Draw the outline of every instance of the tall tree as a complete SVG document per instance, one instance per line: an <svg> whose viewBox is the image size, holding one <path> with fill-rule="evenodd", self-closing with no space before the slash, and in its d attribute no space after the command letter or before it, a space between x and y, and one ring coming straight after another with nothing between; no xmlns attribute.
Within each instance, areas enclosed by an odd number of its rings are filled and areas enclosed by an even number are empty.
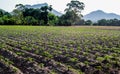
<svg viewBox="0 0 120 74"><path fill-rule="evenodd" d="M25 10L25 6L22 4L18 4L14 7L17 8L13 10L13 15L14 19L18 19L16 20L16 24L23 24L24 17L23 16L23 11Z"/></svg>
<svg viewBox="0 0 120 74"><path fill-rule="evenodd" d="M4 16L3 15L3 11L1 9L0 11L0 17Z"/></svg>
<svg viewBox="0 0 120 74"><path fill-rule="evenodd" d="M22 4L16 4L15 8L19 10L24 11L25 10L25 6Z"/></svg>
<svg viewBox="0 0 120 74"><path fill-rule="evenodd" d="M84 4L84 3L77 0L72 0L71 2L67 4L68 9L67 7L65 10L66 14L63 16L67 16L66 20L69 21L70 25L74 25L79 22L82 16L81 11L84 10L85 5Z"/></svg>
<svg viewBox="0 0 120 74"><path fill-rule="evenodd" d="M44 23L45 25L49 25L48 21L49 21L48 13L51 11L52 11L52 6L50 5L51 6L47 6L41 7L41 12L42 18L44 21Z"/></svg>
<svg viewBox="0 0 120 74"><path fill-rule="evenodd" d="M99 26L104 26L108 24L108 21L105 19L100 19L102 20L98 20L97 22Z"/></svg>
<svg viewBox="0 0 120 74"><path fill-rule="evenodd" d="M84 10L85 5L84 4L84 3L77 0L72 0L71 2L66 5L69 7L64 10L67 11L74 11L74 13L79 14L81 15L81 11Z"/></svg>
<svg viewBox="0 0 120 74"><path fill-rule="evenodd" d="M92 25L93 24L91 20L86 20L88 21L85 21L84 25Z"/></svg>

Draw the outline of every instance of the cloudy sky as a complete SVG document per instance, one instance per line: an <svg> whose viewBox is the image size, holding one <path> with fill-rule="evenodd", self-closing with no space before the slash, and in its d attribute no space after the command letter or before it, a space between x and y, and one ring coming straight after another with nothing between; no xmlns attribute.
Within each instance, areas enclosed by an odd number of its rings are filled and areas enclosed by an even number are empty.
<svg viewBox="0 0 120 74"><path fill-rule="evenodd" d="M53 6L53 8L57 10L58 11L63 13L65 8L66 8L66 4L72 0L0 0L0 8L10 12L14 9L15 5L20 3L25 4L30 4L31 5L41 3L45 3L45 2ZM78 0L85 3L85 10L82 12L84 15L92 11L98 10L102 10L109 13L115 13L120 15L120 0Z"/></svg>

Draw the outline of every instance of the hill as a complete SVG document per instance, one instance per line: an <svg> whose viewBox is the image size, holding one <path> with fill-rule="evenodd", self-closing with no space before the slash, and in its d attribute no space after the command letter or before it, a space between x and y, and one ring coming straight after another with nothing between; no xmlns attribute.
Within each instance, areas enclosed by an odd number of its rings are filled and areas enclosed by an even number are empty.
<svg viewBox="0 0 120 74"><path fill-rule="evenodd" d="M2 9L0 9L1 12L5 13L6 11Z"/></svg>
<svg viewBox="0 0 120 74"><path fill-rule="evenodd" d="M84 16L83 19L87 20L91 20L91 21L95 22L101 19L112 19L117 18L115 19L120 19L120 15L118 15L114 13L107 13L101 10L96 10L98 11L94 11Z"/></svg>

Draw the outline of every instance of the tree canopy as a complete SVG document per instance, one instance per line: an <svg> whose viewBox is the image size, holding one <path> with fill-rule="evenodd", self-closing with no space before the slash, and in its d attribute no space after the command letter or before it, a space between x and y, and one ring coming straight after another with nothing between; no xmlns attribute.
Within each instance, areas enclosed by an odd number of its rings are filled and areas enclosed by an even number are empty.
<svg viewBox="0 0 120 74"><path fill-rule="evenodd" d="M84 10L85 5L84 4L84 3L77 0L72 0L71 2L67 4L67 8L65 10L66 13L62 16L60 21L61 23L62 24L71 25L75 25L79 23L81 19L82 16L81 11ZM63 22L61 22L61 21L62 21Z"/></svg>
<svg viewBox="0 0 120 74"><path fill-rule="evenodd" d="M14 10L10 13L7 12L1 9L0 10L0 24L3 25L40 25L44 26L53 25L53 26L55 25L64 26L79 25L89 25L87 26L91 25L106 26L120 26L120 20L116 19L103 19L96 21L98 22L93 22L90 20L86 20L86 22L83 18L82 20L82 14L81 14L84 9L85 5L84 3L79 1L80 0L71 0L66 6L68 7L65 10L65 14L64 14L61 16L57 16L52 13L52 5L48 6L44 6L40 8L28 8L22 4L18 4L16 5Z"/></svg>

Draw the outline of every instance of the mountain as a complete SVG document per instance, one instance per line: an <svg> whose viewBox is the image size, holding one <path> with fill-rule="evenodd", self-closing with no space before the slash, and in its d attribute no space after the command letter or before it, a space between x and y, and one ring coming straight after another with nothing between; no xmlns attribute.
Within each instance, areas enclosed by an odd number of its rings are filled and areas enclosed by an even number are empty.
<svg viewBox="0 0 120 74"><path fill-rule="evenodd" d="M34 9L40 8L44 6L48 6L48 4L47 3L43 3L41 4L29 5L25 5L25 7L30 8L36 8ZM63 14L59 12L54 9L51 11L51 12L57 16L61 16Z"/></svg>
<svg viewBox="0 0 120 74"><path fill-rule="evenodd" d="M1 9L0 10L1 11L4 13L7 12L5 10Z"/></svg>
<svg viewBox="0 0 120 74"><path fill-rule="evenodd" d="M98 11L94 11L84 16L83 19L87 20L91 20L91 21L95 22L102 19L112 19L117 18L115 19L120 19L120 15L118 15L114 13L107 13L101 10L96 10Z"/></svg>

